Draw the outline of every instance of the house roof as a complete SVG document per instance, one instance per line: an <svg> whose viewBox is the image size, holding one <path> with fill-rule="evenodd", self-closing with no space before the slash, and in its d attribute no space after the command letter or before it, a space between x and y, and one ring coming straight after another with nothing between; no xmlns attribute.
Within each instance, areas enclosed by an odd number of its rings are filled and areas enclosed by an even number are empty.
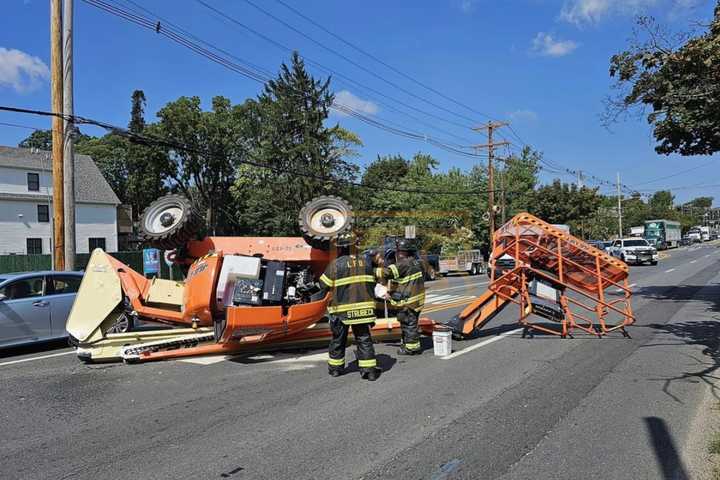
<svg viewBox="0 0 720 480"><path fill-rule="evenodd" d="M76 201L82 203L112 204L117 205L121 203L91 157L87 155L76 154L74 158L75 166L75 180L74 185ZM0 167L20 168L33 170L52 171L49 151L34 151L30 149L0 146Z"/></svg>

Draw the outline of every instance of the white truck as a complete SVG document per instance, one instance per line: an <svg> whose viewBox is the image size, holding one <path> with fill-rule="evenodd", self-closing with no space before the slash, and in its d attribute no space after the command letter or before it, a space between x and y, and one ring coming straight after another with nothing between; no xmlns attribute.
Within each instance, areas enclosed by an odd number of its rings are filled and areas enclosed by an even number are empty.
<svg viewBox="0 0 720 480"><path fill-rule="evenodd" d="M642 225L640 226L636 226L630 227L630 236L633 237L643 237L645 232L645 227L646 226Z"/></svg>
<svg viewBox="0 0 720 480"><path fill-rule="evenodd" d="M701 238L703 242L711 240L710 239L710 227L706 226L700 226L699 229L700 227Z"/></svg>
<svg viewBox="0 0 720 480"><path fill-rule="evenodd" d="M459 272L466 272L473 276L484 272L485 266L482 254L480 250L462 250L453 256L441 256L439 260L439 273L444 276L450 273Z"/></svg>

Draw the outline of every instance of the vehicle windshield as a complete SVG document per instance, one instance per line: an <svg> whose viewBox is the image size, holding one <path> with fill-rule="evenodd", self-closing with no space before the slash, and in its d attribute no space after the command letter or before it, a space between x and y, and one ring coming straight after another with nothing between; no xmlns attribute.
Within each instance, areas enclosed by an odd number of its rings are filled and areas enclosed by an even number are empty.
<svg viewBox="0 0 720 480"><path fill-rule="evenodd" d="M646 228L645 232L645 236L648 238L658 238L662 236L662 229L660 228Z"/></svg>
<svg viewBox="0 0 720 480"><path fill-rule="evenodd" d="M628 240L624 241L624 246L628 247L643 246L648 246L648 244L645 240L639 239L635 240Z"/></svg>

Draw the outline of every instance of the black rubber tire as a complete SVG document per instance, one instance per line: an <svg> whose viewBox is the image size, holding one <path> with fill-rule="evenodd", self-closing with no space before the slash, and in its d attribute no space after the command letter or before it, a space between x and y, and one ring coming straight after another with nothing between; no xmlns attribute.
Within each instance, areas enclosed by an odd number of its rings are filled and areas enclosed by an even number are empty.
<svg viewBox="0 0 720 480"><path fill-rule="evenodd" d="M658 262L656 261L651 261L650 264L654 266L658 264Z"/></svg>
<svg viewBox="0 0 720 480"><path fill-rule="evenodd" d="M428 266L425 278L428 281L435 281L437 278L437 273L435 269L431 266Z"/></svg>
<svg viewBox="0 0 720 480"><path fill-rule="evenodd" d="M351 205L342 198L334 196L322 196L313 199L304 205L299 214L299 227L306 242L313 247L326 250L330 248L331 242L343 234L351 231L354 221L354 215ZM345 218L345 222L335 230L323 232L316 229L312 226L311 221L312 217L318 212L325 209L331 209L336 210L342 214Z"/></svg>
<svg viewBox="0 0 720 480"><path fill-rule="evenodd" d="M469 275L474 276L476 276L478 273L478 269L476 264L473 264L471 267L469 274Z"/></svg>
<svg viewBox="0 0 720 480"><path fill-rule="evenodd" d="M183 247L191 240L195 238L205 225L201 216L193 207L190 201L182 195L172 194L160 198L151 203L144 211L140 219L140 237L144 243L150 246L164 250L170 250ZM173 207L180 208L181 212L180 217L171 228L160 232L154 232L148 228L149 215L157 215L158 210Z"/></svg>

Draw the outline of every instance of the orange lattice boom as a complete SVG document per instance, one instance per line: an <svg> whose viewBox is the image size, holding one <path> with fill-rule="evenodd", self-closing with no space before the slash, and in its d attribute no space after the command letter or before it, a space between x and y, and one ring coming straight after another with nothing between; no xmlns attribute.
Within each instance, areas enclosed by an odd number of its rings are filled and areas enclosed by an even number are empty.
<svg viewBox="0 0 720 480"><path fill-rule="evenodd" d="M628 282L629 269L625 263L595 248L565 231L525 212L517 215L495 232L493 239L491 282L487 291L449 323L456 334L468 334L483 326L511 302L520 306L520 324L526 328L525 333L539 331L564 337L572 334L576 329L599 337L617 330L627 337L626 327L634 322L631 304L631 292ZM511 267L504 271L497 269L497 259L512 258ZM543 323L534 320L533 316L545 319ZM609 288L615 289L612 295L606 295Z"/></svg>

